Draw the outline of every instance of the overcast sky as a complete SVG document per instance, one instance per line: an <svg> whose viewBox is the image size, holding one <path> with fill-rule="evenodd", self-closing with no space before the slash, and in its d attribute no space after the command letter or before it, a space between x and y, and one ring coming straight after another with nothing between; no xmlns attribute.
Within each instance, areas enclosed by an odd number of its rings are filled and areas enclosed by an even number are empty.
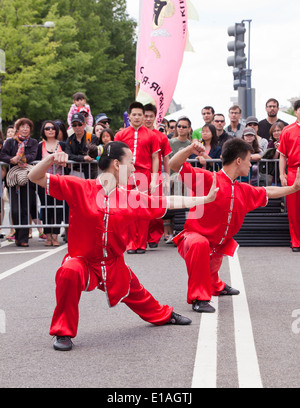
<svg viewBox="0 0 300 408"><path fill-rule="evenodd" d="M212 105L216 111L226 114L231 104L231 98L238 95L233 89L233 82L232 67L227 66L227 58L230 54L227 49L227 43L234 39L227 34L227 28L235 23L244 20L252 20L251 27L251 51L252 87L256 89L256 113L259 120L265 117L265 102L270 96L279 100L281 106L290 106L289 98L300 97L300 51L299 38L300 0L252 0L248 2L235 0L213 0L206 2L199 0L191 0L199 14L199 21L190 21L189 26L190 41L195 51L194 53L185 53L184 59L174 97L176 103L180 104L189 112L192 119L198 118L202 107L206 105ZM138 20L138 11L139 0L127 0L127 8L129 15Z"/></svg>

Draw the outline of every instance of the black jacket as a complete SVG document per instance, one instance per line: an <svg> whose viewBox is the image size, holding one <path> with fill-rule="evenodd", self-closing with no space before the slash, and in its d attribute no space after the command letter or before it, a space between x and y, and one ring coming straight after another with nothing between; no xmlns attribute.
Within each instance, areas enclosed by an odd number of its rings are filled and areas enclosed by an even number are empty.
<svg viewBox="0 0 300 408"><path fill-rule="evenodd" d="M66 147L65 151L68 155L69 156L69 160L79 162L84 162L84 158L87 154L88 148L88 144L86 140L86 131L85 131L82 139L80 144L77 140L75 134L74 134L69 137L68 138L66 142ZM91 139L91 143L93 144L97 144L98 139L96 135L92 135Z"/></svg>
<svg viewBox="0 0 300 408"><path fill-rule="evenodd" d="M10 163L10 159L16 156L18 149L18 143L14 138L10 138L6 140L0 153L0 161L2 161L6 163ZM38 148L38 141L35 139L29 138L27 145L26 143L25 152L25 158L26 156L27 163L31 163L36 160Z"/></svg>

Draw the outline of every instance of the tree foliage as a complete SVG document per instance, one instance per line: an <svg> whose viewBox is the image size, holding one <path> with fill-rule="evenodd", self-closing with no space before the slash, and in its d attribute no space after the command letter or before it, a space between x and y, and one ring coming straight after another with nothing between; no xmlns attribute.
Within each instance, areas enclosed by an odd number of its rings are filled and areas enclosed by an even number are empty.
<svg viewBox="0 0 300 408"><path fill-rule="evenodd" d="M122 113L134 97L135 87L134 75L135 61L135 22L127 16L125 0L87 0L83 2L78 0L0 0L0 48L6 52L6 73L3 80L2 93L2 117L7 123L23 116L29 117L35 122L59 118L65 121L72 101L72 95L78 91L85 92L93 114L104 112L111 116L117 128L122 121ZM32 27L24 27L24 25L36 25L43 24L47 21L53 21L56 28Z"/></svg>

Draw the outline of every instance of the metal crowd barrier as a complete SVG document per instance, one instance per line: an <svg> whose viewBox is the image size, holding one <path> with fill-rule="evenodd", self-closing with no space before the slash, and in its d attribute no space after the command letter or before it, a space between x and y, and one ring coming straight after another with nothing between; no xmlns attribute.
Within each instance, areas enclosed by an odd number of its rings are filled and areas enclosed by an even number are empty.
<svg viewBox="0 0 300 408"><path fill-rule="evenodd" d="M238 181L246 182L255 186L270 186L272 185L277 186L281 186L279 175L279 159L261 159L259 162L255 161L251 162L252 167L247 178L239 178ZM213 159L207 160L205 166L201 166L197 159L191 159L186 160L196 167L202 167L207 169L211 171L219 171L222 167L222 161L219 159ZM259 170L263 167L262 171Z"/></svg>
<svg viewBox="0 0 300 408"><path fill-rule="evenodd" d="M28 182L22 189L26 190L21 200L21 195L17 189L12 188L4 189L4 180L0 184L0 195L1 221L0 228L4 229L19 228L52 228L68 227L68 207L65 202L59 203L55 198L52 205L47 204L46 198L43 206L38 192L38 186ZM271 160L262 159L260 162L252 163L257 165L264 164L264 173L259 173L259 167L257 167L255 185L263 186L274 185L280 185L279 178L279 159ZM72 161L68 161L68 173L85 178L96 178L99 172L96 160L90 163L79 163ZM18 220L21 219L22 203L24 207L24 196L27 209L26 219L26 223L21 224L20 220L17 224L12 221L11 206L12 200L17 196L17 206ZM206 167L213 171L218 171L222 168L221 159L212 159L207 162ZM7 223L3 226L4 210L11 212ZM8 169L11 168L6 163L0 162L0 172L2 176L2 168ZM190 159L189 162L194 166L200 166L198 159ZM54 219L51 223L48 217L49 210L53 210ZM241 180L253 184L253 173L249 175L247 180ZM41 224L41 212L45 211L45 222ZM173 188L173 194L178 194L178 190L184 192L180 186L175 192ZM271 164L273 169L273 175L268 175ZM58 210L62 216L61 222L58 222ZM39 163L35 161L33 164ZM6 191L6 196L3 195Z"/></svg>
<svg viewBox="0 0 300 408"><path fill-rule="evenodd" d="M5 187L5 183L3 179L0 185L0 200L1 218L0 229L37 228L53 228L68 227L68 207L66 203L53 199L53 204L48 204L47 196L45 191L43 192L44 196L44 206L41 202L42 189L38 186L28 181L25 186L17 188L11 187ZM66 170L66 174L71 174L78 177L87 178L96 178L99 174L97 162L85 163L81 163L70 161ZM15 216L19 221L13 223L12 208L12 201L17 199L17 211L14 212ZM6 174L11 167L6 163L0 162L0 172L2 176L2 169L6 169ZM23 222L20 222L22 215L22 205L27 208L26 220L23 215ZM8 223L2 224L7 210L9 212ZM49 217L50 210L53 215L54 219L50 222ZM44 212L45 222L42 222L42 212ZM62 217L58 217L58 212L62 212ZM36 160L33 165L39 163ZM58 218L62 218L59 223Z"/></svg>

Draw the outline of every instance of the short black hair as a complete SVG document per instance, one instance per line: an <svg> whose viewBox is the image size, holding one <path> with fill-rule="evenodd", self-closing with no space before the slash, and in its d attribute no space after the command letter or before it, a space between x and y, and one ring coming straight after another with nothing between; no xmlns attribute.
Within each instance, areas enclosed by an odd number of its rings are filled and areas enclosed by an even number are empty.
<svg viewBox="0 0 300 408"><path fill-rule="evenodd" d="M296 100L298 101L295 101L294 105L294 109L295 111L299 109L300 107L300 100Z"/></svg>
<svg viewBox="0 0 300 408"><path fill-rule="evenodd" d="M154 113L156 117L157 113L157 109L156 106L150 103L145 105L144 106L144 111L147 112L145 111L150 111Z"/></svg>
<svg viewBox="0 0 300 408"><path fill-rule="evenodd" d="M272 102L276 103L277 107L279 107L279 101L274 98L269 98L266 103L266 108L267 106L270 102Z"/></svg>
<svg viewBox="0 0 300 408"><path fill-rule="evenodd" d="M179 118L178 119L176 123L176 126L178 126L179 122L182 121L187 121L189 123L189 127L191 127L191 121L188 117L184 116L183 116Z"/></svg>
<svg viewBox="0 0 300 408"><path fill-rule="evenodd" d="M222 149L222 161L223 165L228 165L234 162L239 157L243 160L245 159L249 152L253 153L253 149L252 146L242 139L240 138L234 138L225 142Z"/></svg>
<svg viewBox="0 0 300 408"><path fill-rule="evenodd" d="M133 109L141 109L145 114L145 109L143 104L139 102L136 101L132 102L129 106L128 111L129 115Z"/></svg>
<svg viewBox="0 0 300 408"><path fill-rule="evenodd" d="M202 108L201 113L202 113L204 109L206 110L210 110L212 113L213 115L215 112L215 111L213 107L211 106L206 106Z"/></svg>

